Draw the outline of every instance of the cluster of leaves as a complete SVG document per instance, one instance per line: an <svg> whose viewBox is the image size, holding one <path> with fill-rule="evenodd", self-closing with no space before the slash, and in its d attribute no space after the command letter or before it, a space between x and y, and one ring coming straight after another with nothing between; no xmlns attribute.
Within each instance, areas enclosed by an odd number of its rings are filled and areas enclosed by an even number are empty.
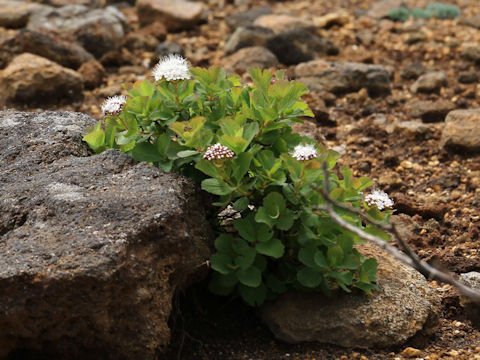
<svg viewBox="0 0 480 360"><path fill-rule="evenodd" d="M214 205L219 207L219 212L230 205L239 216L233 222L234 230L229 232L222 226L220 217L215 219L218 233L215 243L216 252L210 260L214 273L209 286L217 294L238 294L252 307L291 289L330 291L339 287L348 292L355 287L370 293L375 287L377 260L364 258L353 246L362 240L334 223L326 211L318 210L325 202L319 190L328 180L332 198L357 208L365 208L372 218L387 222L391 211L380 212L376 206L369 207L362 199L362 191L373 184L368 178L355 178L349 169L341 168L338 176L334 170L338 154L317 144L312 139L292 133L291 122L301 122L301 117L314 115L301 97L308 92L306 87L298 82L285 80L282 71L275 74L257 69L249 71L254 84L242 85L238 76L228 75L219 67L209 69L191 68L192 79L173 81L161 80L153 84L148 80L136 83L128 94L128 99L120 114L107 116L88 132L84 139L96 153L111 148L119 149L137 160L150 162L166 171L177 171L195 179L205 191L218 196ZM208 160L203 157L207 148L219 142L234 152L234 157ZM291 155L294 148L303 144L313 144L318 152L315 158L303 162ZM344 219L368 232L387 238L387 234L371 226L364 226L359 216L337 209ZM324 178L322 167L324 161L328 166L328 179Z"/></svg>
<svg viewBox="0 0 480 360"><path fill-rule="evenodd" d="M417 19L428 19L432 18L447 19L452 19L457 17L461 14L459 8L455 5L446 4L434 2L435 3L429 3L426 8L419 8L409 9L405 7L402 7L391 10L388 15L391 20L404 22L410 17Z"/></svg>

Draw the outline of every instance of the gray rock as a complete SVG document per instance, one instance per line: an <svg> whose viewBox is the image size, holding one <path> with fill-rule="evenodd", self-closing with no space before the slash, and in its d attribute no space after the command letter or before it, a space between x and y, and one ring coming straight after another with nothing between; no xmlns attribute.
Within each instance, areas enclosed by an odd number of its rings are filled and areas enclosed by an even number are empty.
<svg viewBox="0 0 480 360"><path fill-rule="evenodd" d="M223 64L226 69L231 72L235 72L241 74L252 68L263 68L261 69L272 67L278 65L278 60L276 56L272 52L265 48L256 46L258 47L249 47L241 49L235 53L229 56L224 58Z"/></svg>
<svg viewBox="0 0 480 360"><path fill-rule="evenodd" d="M94 9L92 10L85 6L79 5L70 5L55 9L48 9L32 15L27 27L30 29L49 29L72 36L88 51L97 57L97 58L110 51L118 49L127 30L127 25L125 16L115 7L109 6L103 9Z"/></svg>
<svg viewBox="0 0 480 360"><path fill-rule="evenodd" d="M85 127L94 124L94 120L83 114L66 112L24 113L8 111L0 113L0 180L2 187L0 194L0 315L0 358L17 349L36 349L55 358L86 358L94 353L94 358L113 359L154 359L169 342L170 332L167 324L173 293L204 274L202 265L209 254L207 243L209 233L196 189L192 182L178 175L165 173L145 163L137 163L121 152L110 150L95 156L87 157L88 151L81 138Z"/></svg>
<svg viewBox="0 0 480 360"><path fill-rule="evenodd" d="M50 32L41 32L24 29L10 37L0 40L0 68L6 67L14 57L23 53L28 52L51 60L63 66L76 69L84 63L94 60L93 55L88 52L81 46L73 42L61 39L57 34Z"/></svg>
<svg viewBox="0 0 480 360"><path fill-rule="evenodd" d="M438 321L441 298L420 273L394 259L388 253L366 243L358 248L366 256L374 256L380 262L377 275L380 289L371 295L355 291L350 294L339 291L334 293L333 298L329 298L318 293L288 293L278 298L275 302L264 305L261 309L261 317L278 339L292 343L311 341L333 344L345 347L369 348L374 347L385 347L402 344L419 331L432 333Z"/></svg>
<svg viewBox="0 0 480 360"><path fill-rule="evenodd" d="M10 0L0 0L0 26L7 28L22 28L26 26L31 14L50 7L44 5L22 1Z"/></svg>
<svg viewBox="0 0 480 360"><path fill-rule="evenodd" d="M4 70L0 72L0 92L3 102L7 104L19 104L29 106L29 107L55 103L57 104L62 100L75 100L83 97L83 81L82 77L78 72L61 66L54 62L42 57L28 53L23 53L13 59L9 65Z"/></svg>
<svg viewBox="0 0 480 360"><path fill-rule="evenodd" d="M425 122L438 122L443 121L448 113L456 108L455 104L454 104L448 100L442 99L434 101L416 101L412 103L407 105L408 113L410 116L420 118Z"/></svg>
<svg viewBox="0 0 480 360"><path fill-rule="evenodd" d="M476 64L480 63L480 46L470 46L463 49L462 50L461 55L464 59L475 62Z"/></svg>
<svg viewBox="0 0 480 360"><path fill-rule="evenodd" d="M426 73L427 69L423 64L419 63L412 63L408 65L407 65L402 69L401 76L403 79L410 80L415 80L422 75Z"/></svg>
<svg viewBox="0 0 480 360"><path fill-rule="evenodd" d="M390 85L393 72L390 68L380 65L375 65L359 63L343 62L328 62L321 60L316 60L300 64L295 69L295 75L299 81L304 82L311 90L316 92L325 91L333 93L338 95L351 92L356 92L362 88L366 88L370 96L382 96L390 93Z"/></svg>
<svg viewBox="0 0 480 360"><path fill-rule="evenodd" d="M446 124L443 130L441 140L441 147L451 148L462 153L475 153L480 151L480 109L469 109L467 110L455 110L448 113L445 122Z"/></svg>
<svg viewBox="0 0 480 360"><path fill-rule="evenodd" d="M411 91L414 93L440 93L440 88L447 85L447 74L443 71L439 71L437 72L431 72L423 75L419 77L415 83L411 87Z"/></svg>
<svg viewBox="0 0 480 360"><path fill-rule="evenodd" d="M285 65L293 65L329 55L337 55L339 52L339 48L331 41L307 30L300 28L280 33L268 39L266 47L275 54L280 62Z"/></svg>
<svg viewBox="0 0 480 360"><path fill-rule="evenodd" d="M480 303L472 301L473 300L460 295L460 304L464 309L467 316L473 323L476 327L480 326ZM460 278L463 283L472 288L478 292L480 292L480 272L471 271L473 272L464 273L460 274Z"/></svg>
<svg viewBox="0 0 480 360"><path fill-rule="evenodd" d="M227 17L225 20L227 24L231 29L235 29L239 27L247 27L251 25L257 18L263 15L270 14L273 12L271 6L258 6L244 12L236 13Z"/></svg>
<svg viewBox="0 0 480 360"><path fill-rule="evenodd" d="M224 49L227 54L230 54L242 48L256 46L265 46L268 39L274 35L274 32L270 29L257 26L249 26L243 27L237 27L233 34L229 38L225 45Z"/></svg>

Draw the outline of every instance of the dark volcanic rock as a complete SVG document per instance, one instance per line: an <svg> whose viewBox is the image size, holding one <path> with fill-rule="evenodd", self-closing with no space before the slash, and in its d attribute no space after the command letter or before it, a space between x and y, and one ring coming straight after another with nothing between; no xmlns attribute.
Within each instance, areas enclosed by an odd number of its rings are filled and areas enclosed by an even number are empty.
<svg viewBox="0 0 480 360"><path fill-rule="evenodd" d="M113 150L89 158L86 145L80 141L84 127L94 124L94 120L83 114L62 112L22 113L0 111L0 181L2 185L0 193L0 336L0 359L14 350L35 349L53 358L154 359L169 341L170 333L167 323L171 309L171 299L176 289L203 275L202 264L210 253L206 243L209 233L195 186L183 177L165 173L145 163L137 163L124 154Z"/></svg>
<svg viewBox="0 0 480 360"><path fill-rule="evenodd" d="M281 33L272 37L266 42L266 47L276 55L280 62L286 65L292 65L329 55L336 55L339 53L339 49L334 43L327 39L319 36L305 29L300 28Z"/></svg>
<svg viewBox="0 0 480 360"><path fill-rule="evenodd" d="M26 52L41 56L51 60L63 66L76 69L86 62L94 60L93 55L88 52L82 47L74 42L63 40L57 35L53 33L28 30L20 30L16 35L0 40L0 68L4 68L16 56Z"/></svg>

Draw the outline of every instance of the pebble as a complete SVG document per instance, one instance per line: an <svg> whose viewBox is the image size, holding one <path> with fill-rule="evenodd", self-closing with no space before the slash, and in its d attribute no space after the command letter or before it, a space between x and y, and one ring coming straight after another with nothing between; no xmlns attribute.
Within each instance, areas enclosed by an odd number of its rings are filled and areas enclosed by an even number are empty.
<svg viewBox="0 0 480 360"><path fill-rule="evenodd" d="M423 75L419 77L415 83L411 87L411 91L414 93L439 93L441 87L447 85L447 74L443 71L439 71L437 72L431 72Z"/></svg>
<svg viewBox="0 0 480 360"><path fill-rule="evenodd" d="M404 356L409 357L418 357L422 355L422 351L419 349L418 349L411 347L407 347L400 353Z"/></svg>

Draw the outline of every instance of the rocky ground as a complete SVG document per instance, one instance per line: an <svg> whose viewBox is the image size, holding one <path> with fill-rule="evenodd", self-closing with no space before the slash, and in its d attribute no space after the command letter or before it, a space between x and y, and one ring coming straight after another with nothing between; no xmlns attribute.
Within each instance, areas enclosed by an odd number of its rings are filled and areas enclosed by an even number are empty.
<svg viewBox="0 0 480 360"><path fill-rule="evenodd" d="M94 9L106 5L99 1L69 1L91 6L70 11L70 15L54 15L51 6L64 5L61 0L46 1L49 5L0 0L0 6L7 10L0 14L0 77L0 100L5 107L33 111L60 109L84 112L97 119L101 118L100 107L106 97L126 92L121 86L148 77L159 56L172 52L184 54L193 66L221 65L242 75L249 66L287 69L287 76L305 81L312 91L306 98L317 116L297 130L310 134L342 154L341 164L351 167L357 175L370 177L395 200L399 223L409 244L422 259L458 274L480 270L479 236L480 224L480 110L468 113L451 111L479 108L480 92L478 69L480 62L480 8L475 0L449 1L459 6L461 17L452 19L409 20L403 23L387 20L383 16L403 1L391 0L378 3L372 0L303 1L215 0L202 3L180 3L172 15L161 17L162 23L152 23L158 15L149 6L153 1L139 0L135 6L120 2L108 11ZM480 359L480 332L472 322L471 313L460 306L459 294L450 286L431 282L442 295L443 317L436 333L429 337L417 336L404 346L383 350L344 349L318 344L289 345L276 341L256 318L254 312L238 303L212 297L197 288L178 299L179 309L172 321L175 331L167 359L393 359L400 358L447 359ZM429 2L412 0L402 2L413 7L425 7ZM47 19L52 25L45 29Z"/></svg>

